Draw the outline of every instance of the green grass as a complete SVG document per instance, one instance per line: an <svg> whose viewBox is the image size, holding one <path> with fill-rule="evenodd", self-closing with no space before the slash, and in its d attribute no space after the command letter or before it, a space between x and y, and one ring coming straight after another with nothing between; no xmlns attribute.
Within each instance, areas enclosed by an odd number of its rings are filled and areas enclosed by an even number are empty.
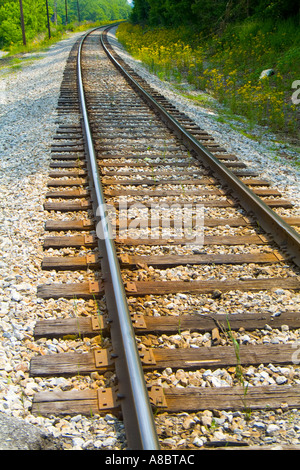
<svg viewBox="0 0 300 470"><path fill-rule="evenodd" d="M212 99L209 95L203 94L196 94L198 95L188 93L186 92L180 92L181 96L192 101L195 104L201 106L208 106L212 105Z"/></svg>

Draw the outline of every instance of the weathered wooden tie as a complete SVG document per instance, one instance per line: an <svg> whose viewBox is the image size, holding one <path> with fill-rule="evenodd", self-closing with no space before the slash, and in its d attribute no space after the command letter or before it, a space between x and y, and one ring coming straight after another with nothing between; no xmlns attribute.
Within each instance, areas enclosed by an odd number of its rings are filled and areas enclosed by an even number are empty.
<svg viewBox="0 0 300 470"><path fill-rule="evenodd" d="M251 312L243 314L208 314L188 314L176 316L169 316L155 317L136 314L132 316L133 327L137 335L170 333L177 333L180 331L201 332L209 332L216 328L222 331L227 332L229 328L233 331L242 328L246 331L253 331L257 329L263 329L267 325L273 328L280 328L283 324L289 326L289 328L300 328L300 318L297 311L284 311L275 316L269 313L259 313ZM96 316L81 317L61 319L43 320L37 321L35 326L34 333L35 338L45 337L50 338L54 337L61 338L68 335L83 336L94 336L99 334L103 335L107 333L108 325L105 315Z"/></svg>
<svg viewBox="0 0 300 470"><path fill-rule="evenodd" d="M145 256L121 254L119 257L121 264L124 267L130 266L145 265L143 264L154 266L169 266L184 265L188 264L192 265L205 264L232 264L255 263L259 264L262 263L277 263L284 260L285 258L279 254L271 253L259 253L255 254L249 253L243 254L226 254L222 255L216 254L207 254L205 253L201 255L197 254L191 255L179 255Z"/></svg>
<svg viewBox="0 0 300 470"><path fill-rule="evenodd" d="M237 365L246 366L252 365L255 366L262 364L270 363L278 365L287 365L292 363L295 352L295 344L242 345L239 346L239 357L237 358L236 351L234 346L220 346L192 348L178 348L174 349L164 348L153 348L141 349L139 352L142 365L145 372L153 370L162 370L166 368L195 370L201 368L237 367ZM78 353L74 352L51 354L38 356L31 359L30 368L30 376L83 375L98 371L104 372L114 367L114 357L113 352L106 349L98 349L88 353Z"/></svg>
<svg viewBox="0 0 300 470"><path fill-rule="evenodd" d="M222 292L235 291L239 291L243 292L248 291L261 291L275 289L279 286L283 289L300 290L300 280L296 277L290 277L288 278L266 278L260 279L232 280L220 281L216 280L186 281L145 281L127 282L125 288L128 295L136 296L155 295L160 295L176 293L212 293L217 290Z"/></svg>
<svg viewBox="0 0 300 470"><path fill-rule="evenodd" d="M269 243L268 239L262 235L243 235L237 236L231 235L226 236L212 235L212 236L204 234L201 248L207 245L250 245L248 244L264 245ZM153 239L155 238L125 238L117 237L115 241L118 244L122 244L130 246L147 245L151 246L156 245L160 246L169 245L199 245L199 240L191 237L181 238L172 237L171 234L167 237L163 238L164 237Z"/></svg>
<svg viewBox="0 0 300 470"><path fill-rule="evenodd" d="M63 298L70 299L79 298L90 299L94 299L96 295L104 294L104 289L103 285L101 281L94 282L90 281L90 282L75 283L55 284L45 284L38 286L37 291L37 297L47 299L53 298L54 299Z"/></svg>
<svg viewBox="0 0 300 470"><path fill-rule="evenodd" d="M45 249L48 248L77 247L83 246L93 248L97 246L97 239L95 235L87 234L89 235L73 235L61 236L45 237L43 245Z"/></svg>

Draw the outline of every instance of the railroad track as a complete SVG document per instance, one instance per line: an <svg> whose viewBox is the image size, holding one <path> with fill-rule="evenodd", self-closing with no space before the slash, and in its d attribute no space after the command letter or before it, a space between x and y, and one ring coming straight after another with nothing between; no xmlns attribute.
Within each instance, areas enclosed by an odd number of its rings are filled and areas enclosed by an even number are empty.
<svg viewBox="0 0 300 470"><path fill-rule="evenodd" d="M261 304L252 310L251 299L265 295L276 299L281 291L295 295L299 288L300 251L298 230L300 219L292 214L292 204L267 182L248 168L154 90L132 70L112 50L106 35L96 29L73 47L67 64L58 105L58 128L53 140L51 164L45 206L47 217L42 268L53 273L52 281L38 287L38 295L44 299L83 299L88 308L85 315L73 314L67 318L38 321L35 328L35 339L99 338L85 355L75 351L36 356L31 360L31 376L85 375L113 373L112 386L81 390L39 392L34 398L32 412L39 414L85 414L110 412L123 416L129 449L158 449L160 444L155 421L160 412L175 413L196 413L202 410L251 410L287 408L300 408L298 380L284 385L273 384L253 386L244 373L246 367L273 364L280 366L297 364L297 330L300 326L299 312L286 308L271 309ZM283 324L296 331L293 342L265 344L261 339L268 329L280 329ZM231 386L204 384L205 371L225 369ZM177 387L171 379L172 374L177 376ZM83 88L86 105L80 101ZM253 333L258 341L249 341Z"/></svg>

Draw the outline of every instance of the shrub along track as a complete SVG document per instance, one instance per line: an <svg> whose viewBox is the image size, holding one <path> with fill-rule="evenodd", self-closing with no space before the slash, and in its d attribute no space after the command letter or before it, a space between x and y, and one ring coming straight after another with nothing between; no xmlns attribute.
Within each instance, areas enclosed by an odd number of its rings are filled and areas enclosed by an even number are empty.
<svg viewBox="0 0 300 470"><path fill-rule="evenodd" d="M104 196L115 225L114 242L110 241L110 249L116 249L117 269L124 283L120 293L133 322L124 335L115 314L117 302L114 297L113 275L109 271L101 229L106 214L98 210L99 201L91 164L88 158L90 143L83 130L84 112L79 102L76 69L77 44L71 54L62 86L58 110L58 127L52 149L52 158L45 209L50 214L45 227L50 234L45 237L44 248L49 251L43 260L42 269L63 273L63 282L40 285L38 295L45 299L84 299L95 311L93 315L36 322L35 338L101 337L89 353L68 352L38 356L31 360L31 376L75 375L116 373L111 387L80 391L42 392L35 395L32 413L86 414L108 412L123 413L129 448L159 448L150 403L155 410L155 420L162 413L196 413L202 410L256 410L300 407L298 381L283 385L273 384L254 386L246 380L245 367L271 363L280 366L297 364L297 341L265 344L261 339L266 329L275 330L286 324L297 333L300 323L297 310L276 308L278 295L287 292L293 297L299 289L299 234L290 226L299 227L300 219L294 216L292 205L275 189L223 148L130 70L135 84L131 88L100 46L100 31L93 31L86 39L82 47L83 81L94 146ZM205 382L206 371L225 370L229 381ZM134 374L131 385L124 384L131 372L125 361L128 356L134 361L140 357L140 370ZM147 384L138 390L146 403L146 412L133 392L142 372ZM251 299L258 299L268 294L270 305L252 309ZM186 229L177 223L184 214L183 209L188 210L187 226L194 217L194 226ZM140 95L140 85L155 99L148 105ZM138 344L131 357L122 341ZM107 304L107 312L98 308L104 299ZM194 240L190 237L204 233L204 238ZM242 311L236 308L250 299ZM257 341L249 341L255 332ZM284 213L282 220L275 212ZM128 68L118 57L118 63ZM148 424L143 431L143 421Z"/></svg>

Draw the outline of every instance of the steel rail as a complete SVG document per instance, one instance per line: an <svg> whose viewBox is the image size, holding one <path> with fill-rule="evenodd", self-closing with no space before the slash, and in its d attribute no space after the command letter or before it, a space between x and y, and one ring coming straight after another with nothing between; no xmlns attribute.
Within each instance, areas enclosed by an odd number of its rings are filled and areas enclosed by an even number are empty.
<svg viewBox="0 0 300 470"><path fill-rule="evenodd" d="M101 39L102 45L110 59L115 65L131 85L143 98L160 116L167 126L172 129L181 140L182 140L189 150L194 150L197 158L201 163L215 172L215 176L223 186L225 182L233 197L235 196L246 211L254 216L259 224L273 239L282 250L287 253L296 265L300 267L300 235L278 215L258 196L218 159L196 139L148 93L122 66L114 56L110 52L104 42L102 32ZM104 31L105 34L114 26L109 26Z"/></svg>
<svg viewBox="0 0 300 470"><path fill-rule="evenodd" d="M89 121L82 79L81 65L82 59L82 47L87 36L99 28L95 28L84 36L80 44L77 61L78 81L78 87L82 117L89 163L91 169L93 182L94 205L97 209L96 218L97 226L100 230L101 235L98 239L99 248L101 256L101 267L108 310L110 316L111 332L116 373L118 380L118 394L126 431L127 441L129 448L139 450L159 450L159 445L152 410L145 382L139 354L136 345L135 337L118 260L116 253L114 241L111 235L111 228L108 220L103 189L101 182Z"/></svg>

